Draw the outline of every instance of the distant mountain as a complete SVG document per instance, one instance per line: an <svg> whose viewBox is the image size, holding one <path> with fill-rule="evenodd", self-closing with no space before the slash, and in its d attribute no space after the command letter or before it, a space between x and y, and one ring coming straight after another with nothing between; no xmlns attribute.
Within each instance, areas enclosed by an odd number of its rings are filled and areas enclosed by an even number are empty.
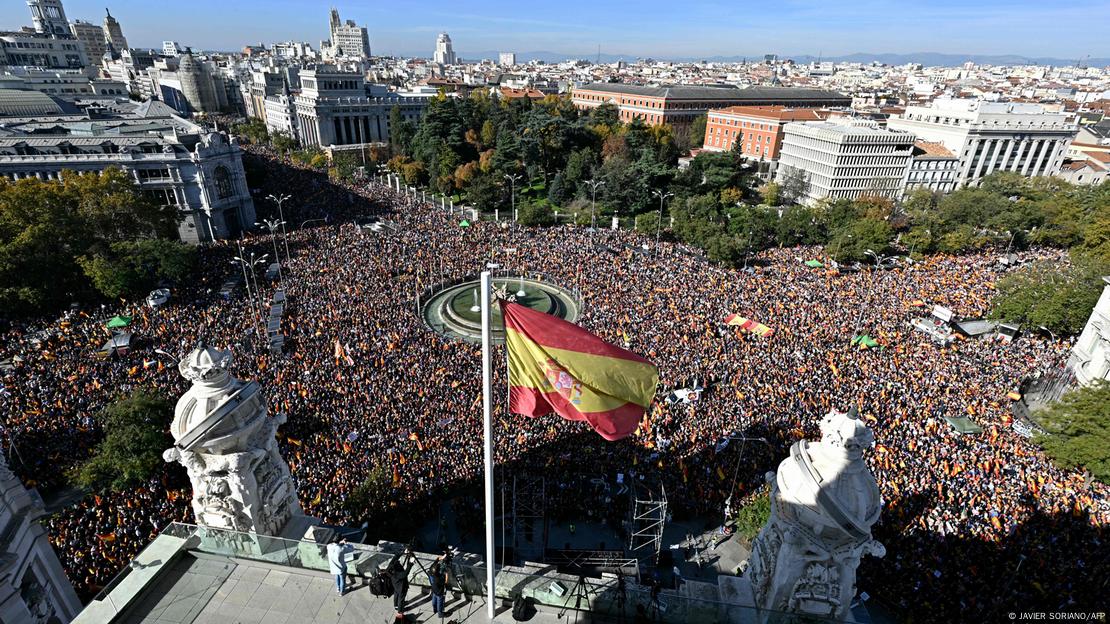
<svg viewBox="0 0 1110 624"><path fill-rule="evenodd" d="M837 56L789 55L779 54L779 59L791 59L799 63L808 63L818 61L870 63L877 62L889 65L901 65L911 63L919 63L926 66L942 66L955 67L969 61L978 64L1001 65L1037 65L1074 66L1078 60L1083 60L1089 67L1110 67L1110 58L1066 59L1047 57L1030 57L1019 55L991 55L971 54L967 55L926 52L914 53L859 53ZM761 61L764 55L742 55L724 56L720 55L701 57L677 56L660 56L602 53L599 60L603 63L612 63L620 60L633 61L639 58L652 58L682 62L740 62L746 60L750 62ZM595 53L568 54L545 51L516 52L517 62L537 60L547 63L557 63L573 59L596 61L599 56ZM459 50L458 56L468 60L497 59L499 51L464 52Z"/></svg>

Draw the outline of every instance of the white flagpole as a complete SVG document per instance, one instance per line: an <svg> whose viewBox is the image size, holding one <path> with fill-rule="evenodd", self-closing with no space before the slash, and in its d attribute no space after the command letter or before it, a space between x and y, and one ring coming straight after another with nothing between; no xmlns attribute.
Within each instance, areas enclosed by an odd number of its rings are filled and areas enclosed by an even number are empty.
<svg viewBox="0 0 1110 624"><path fill-rule="evenodd" d="M493 481L492 374L491 332L491 275L488 270L481 273L481 285L482 359L484 427L484 459L485 473L484 478L486 539L487 612L488 616L492 622L496 614L495 589L495 562Z"/></svg>

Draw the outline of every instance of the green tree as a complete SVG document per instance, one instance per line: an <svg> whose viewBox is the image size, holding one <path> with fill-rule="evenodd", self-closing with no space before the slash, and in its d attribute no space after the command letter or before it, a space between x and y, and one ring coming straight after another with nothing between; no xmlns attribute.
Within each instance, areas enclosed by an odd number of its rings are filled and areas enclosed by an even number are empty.
<svg viewBox="0 0 1110 624"><path fill-rule="evenodd" d="M71 475L75 483L84 488L99 491L107 489L121 491L144 483L165 464L161 453L172 443L166 434L173 411L172 404L163 397L140 389L128 396L119 398L103 408L96 416L97 423L104 432L104 438L97 446L91 458L73 471Z"/></svg>
<svg viewBox="0 0 1110 624"><path fill-rule="evenodd" d="M691 124L689 137L690 147L696 148L703 145L706 130L707 118L707 114L703 114L696 117Z"/></svg>
<svg viewBox="0 0 1110 624"><path fill-rule="evenodd" d="M1004 278L997 284L997 291L993 304L992 317L1033 327L1045 327L1058 334L1077 334L1082 330L1103 289L1102 275L1110 273L1110 266L1096 258L1073 254L1073 263L1064 267L1053 261L1036 263Z"/></svg>
<svg viewBox="0 0 1110 624"><path fill-rule="evenodd" d="M272 146L278 153L283 155L296 149L298 144L295 138L288 133L280 131L273 134L270 142Z"/></svg>
<svg viewBox="0 0 1110 624"><path fill-rule="evenodd" d="M780 204L785 205L794 204L803 198L809 191L810 184L807 174L802 170L790 167L787 167L779 180L780 192Z"/></svg>
<svg viewBox="0 0 1110 624"><path fill-rule="evenodd" d="M659 222L659 216L657 212L645 212L636 216L634 223L635 230L646 233L654 234Z"/></svg>
<svg viewBox="0 0 1110 624"><path fill-rule="evenodd" d="M100 293L109 298L143 296L163 281L182 283L196 267L197 253L196 248L179 242L162 239L145 239L112 243L107 250L79 257L78 262L84 273Z"/></svg>
<svg viewBox="0 0 1110 624"><path fill-rule="evenodd" d="M892 228L886 220L863 217L834 232L828 247L837 262L854 261L867 261L869 257L866 252L870 250L878 254L883 254L888 250L892 236Z"/></svg>
<svg viewBox="0 0 1110 624"><path fill-rule="evenodd" d="M268 131L265 124L261 119L251 118L245 122L232 126L231 131L233 135L247 139L248 143L263 144L267 142L269 138Z"/></svg>
<svg viewBox="0 0 1110 624"><path fill-rule="evenodd" d="M369 517L388 508L387 501L392 499L392 476L386 468L380 463L375 463L368 472L367 478L353 490L343 502L344 510L356 517Z"/></svg>
<svg viewBox="0 0 1110 624"><path fill-rule="evenodd" d="M771 507L768 488L765 486L743 501L735 516L736 530L738 535L744 539L751 541L755 539L770 517Z"/></svg>
<svg viewBox="0 0 1110 624"><path fill-rule="evenodd" d="M1110 484L1110 383L1099 380L1094 385L1073 389L1063 396L1062 400L1042 412L1037 420L1046 432L1035 439L1056 463L1067 469L1085 469L1097 480Z"/></svg>
<svg viewBox="0 0 1110 624"><path fill-rule="evenodd" d="M545 201L537 201L519 204L519 223L526 226L549 226L555 224L555 219L553 210L549 203Z"/></svg>

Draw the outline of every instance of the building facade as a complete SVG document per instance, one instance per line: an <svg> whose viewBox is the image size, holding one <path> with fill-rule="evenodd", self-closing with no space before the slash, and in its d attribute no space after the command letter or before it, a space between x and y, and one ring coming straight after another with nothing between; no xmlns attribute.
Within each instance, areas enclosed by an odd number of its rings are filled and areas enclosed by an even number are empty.
<svg viewBox="0 0 1110 624"><path fill-rule="evenodd" d="M453 50L451 38L445 31L437 36L435 50L433 59L435 63L442 65L455 65L457 61L455 53Z"/></svg>
<svg viewBox="0 0 1110 624"><path fill-rule="evenodd" d="M301 70L299 74L301 89L294 99L296 123L302 145L319 147L384 142L389 140L389 119L393 106L399 107L403 118L414 123L420 119L427 104L428 97L407 96L389 92L384 89L365 84L361 74L341 71L331 66L318 66L314 68Z"/></svg>
<svg viewBox="0 0 1110 624"><path fill-rule="evenodd" d="M877 195L896 200L901 197L913 151L914 138L912 134L884 129L873 121L845 117L816 122L795 122L786 125L778 170L775 178L781 182L788 176L802 174L808 182L808 190L800 200L807 204L826 198L837 199L854 199L866 195Z"/></svg>
<svg viewBox="0 0 1110 624"><path fill-rule="evenodd" d="M694 119L710 110L738 106L779 106L797 108L842 107L850 106L851 98L835 92L818 89L779 87L751 87L743 89L731 87L679 86L646 86L606 83L593 83L573 90L572 101L579 110L588 110L604 104L613 104L618 110L620 119L626 123L638 118L649 125L668 124L676 126L692 123Z"/></svg>
<svg viewBox="0 0 1110 624"><path fill-rule="evenodd" d="M1050 113L1038 104L988 102L969 99L937 99L929 106L911 106L899 117L889 118L887 128L910 132L923 140L941 143L961 160L957 185L975 185L985 176L998 171L1014 172L1026 176L1051 176L1059 173L1070 142L1076 136L1077 128L1064 113Z"/></svg>
<svg viewBox="0 0 1110 624"><path fill-rule="evenodd" d="M40 497L34 490L27 489L9 469L6 457L0 451L0 526L4 527L3 538L4 546L0 562L0 623L52 624L71 621L81 611L81 605L47 537L46 529L40 521L47 515Z"/></svg>
<svg viewBox="0 0 1110 624"><path fill-rule="evenodd" d="M348 58L367 59L371 56L371 52L367 28L359 27L353 20L341 21L337 9L332 8L330 14L330 50L332 58Z"/></svg>
<svg viewBox="0 0 1110 624"><path fill-rule="evenodd" d="M89 62L94 65L99 65L107 49L107 43L103 29L99 25L80 20L75 20L69 24L72 36L83 44Z"/></svg>
<svg viewBox="0 0 1110 624"><path fill-rule="evenodd" d="M948 193L956 190L960 164L958 158L942 144L918 140L914 143L913 154L907 176L905 187L906 192L920 188L941 193Z"/></svg>
<svg viewBox="0 0 1110 624"><path fill-rule="evenodd" d="M1090 385L1099 380L1110 382L1110 276L1102 277L1105 284L1104 289L1083 331L1071 351L1067 367L1075 376L1079 385Z"/></svg>
<svg viewBox="0 0 1110 624"><path fill-rule="evenodd" d="M117 55L121 52L129 48L126 38L123 34L121 25L110 13L106 8L106 16L103 23L103 29L106 41L111 48Z"/></svg>
<svg viewBox="0 0 1110 624"><path fill-rule="evenodd" d="M237 236L255 221L255 212L242 164L242 154L237 142L224 134L206 131L200 126L177 116L161 102L134 103L123 99L116 107L129 112L113 114L107 107L97 111L94 119L89 113L0 119L5 124L0 134L0 174L14 180L31 177L48 180L59 179L63 171L98 172L115 165L130 174L142 193L157 203L174 206L179 214L179 236L184 242L198 243Z"/></svg>
<svg viewBox="0 0 1110 624"><path fill-rule="evenodd" d="M804 108L797 109L780 106L735 106L708 111L703 149L710 151L731 151L738 141L741 146L740 151L746 157L754 159L778 160L785 124L795 121L820 121L828 116L827 112L820 109Z"/></svg>
<svg viewBox="0 0 1110 624"><path fill-rule="evenodd" d="M511 67L516 65L516 57L515 53L511 52L500 52L499 55L499 65L507 67Z"/></svg>

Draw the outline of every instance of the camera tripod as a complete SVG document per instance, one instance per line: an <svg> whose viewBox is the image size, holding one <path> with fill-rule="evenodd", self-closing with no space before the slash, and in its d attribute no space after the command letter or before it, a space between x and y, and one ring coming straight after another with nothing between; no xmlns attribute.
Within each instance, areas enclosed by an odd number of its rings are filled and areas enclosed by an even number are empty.
<svg viewBox="0 0 1110 624"><path fill-rule="evenodd" d="M574 585L571 589L560 611L557 615L557 619L562 619L569 607L572 597L575 601L574 609L575 615L574 620L574 624L578 624L578 619L581 608L581 603L584 598L589 606L589 593L587 584L584 575L579 575Z"/></svg>

